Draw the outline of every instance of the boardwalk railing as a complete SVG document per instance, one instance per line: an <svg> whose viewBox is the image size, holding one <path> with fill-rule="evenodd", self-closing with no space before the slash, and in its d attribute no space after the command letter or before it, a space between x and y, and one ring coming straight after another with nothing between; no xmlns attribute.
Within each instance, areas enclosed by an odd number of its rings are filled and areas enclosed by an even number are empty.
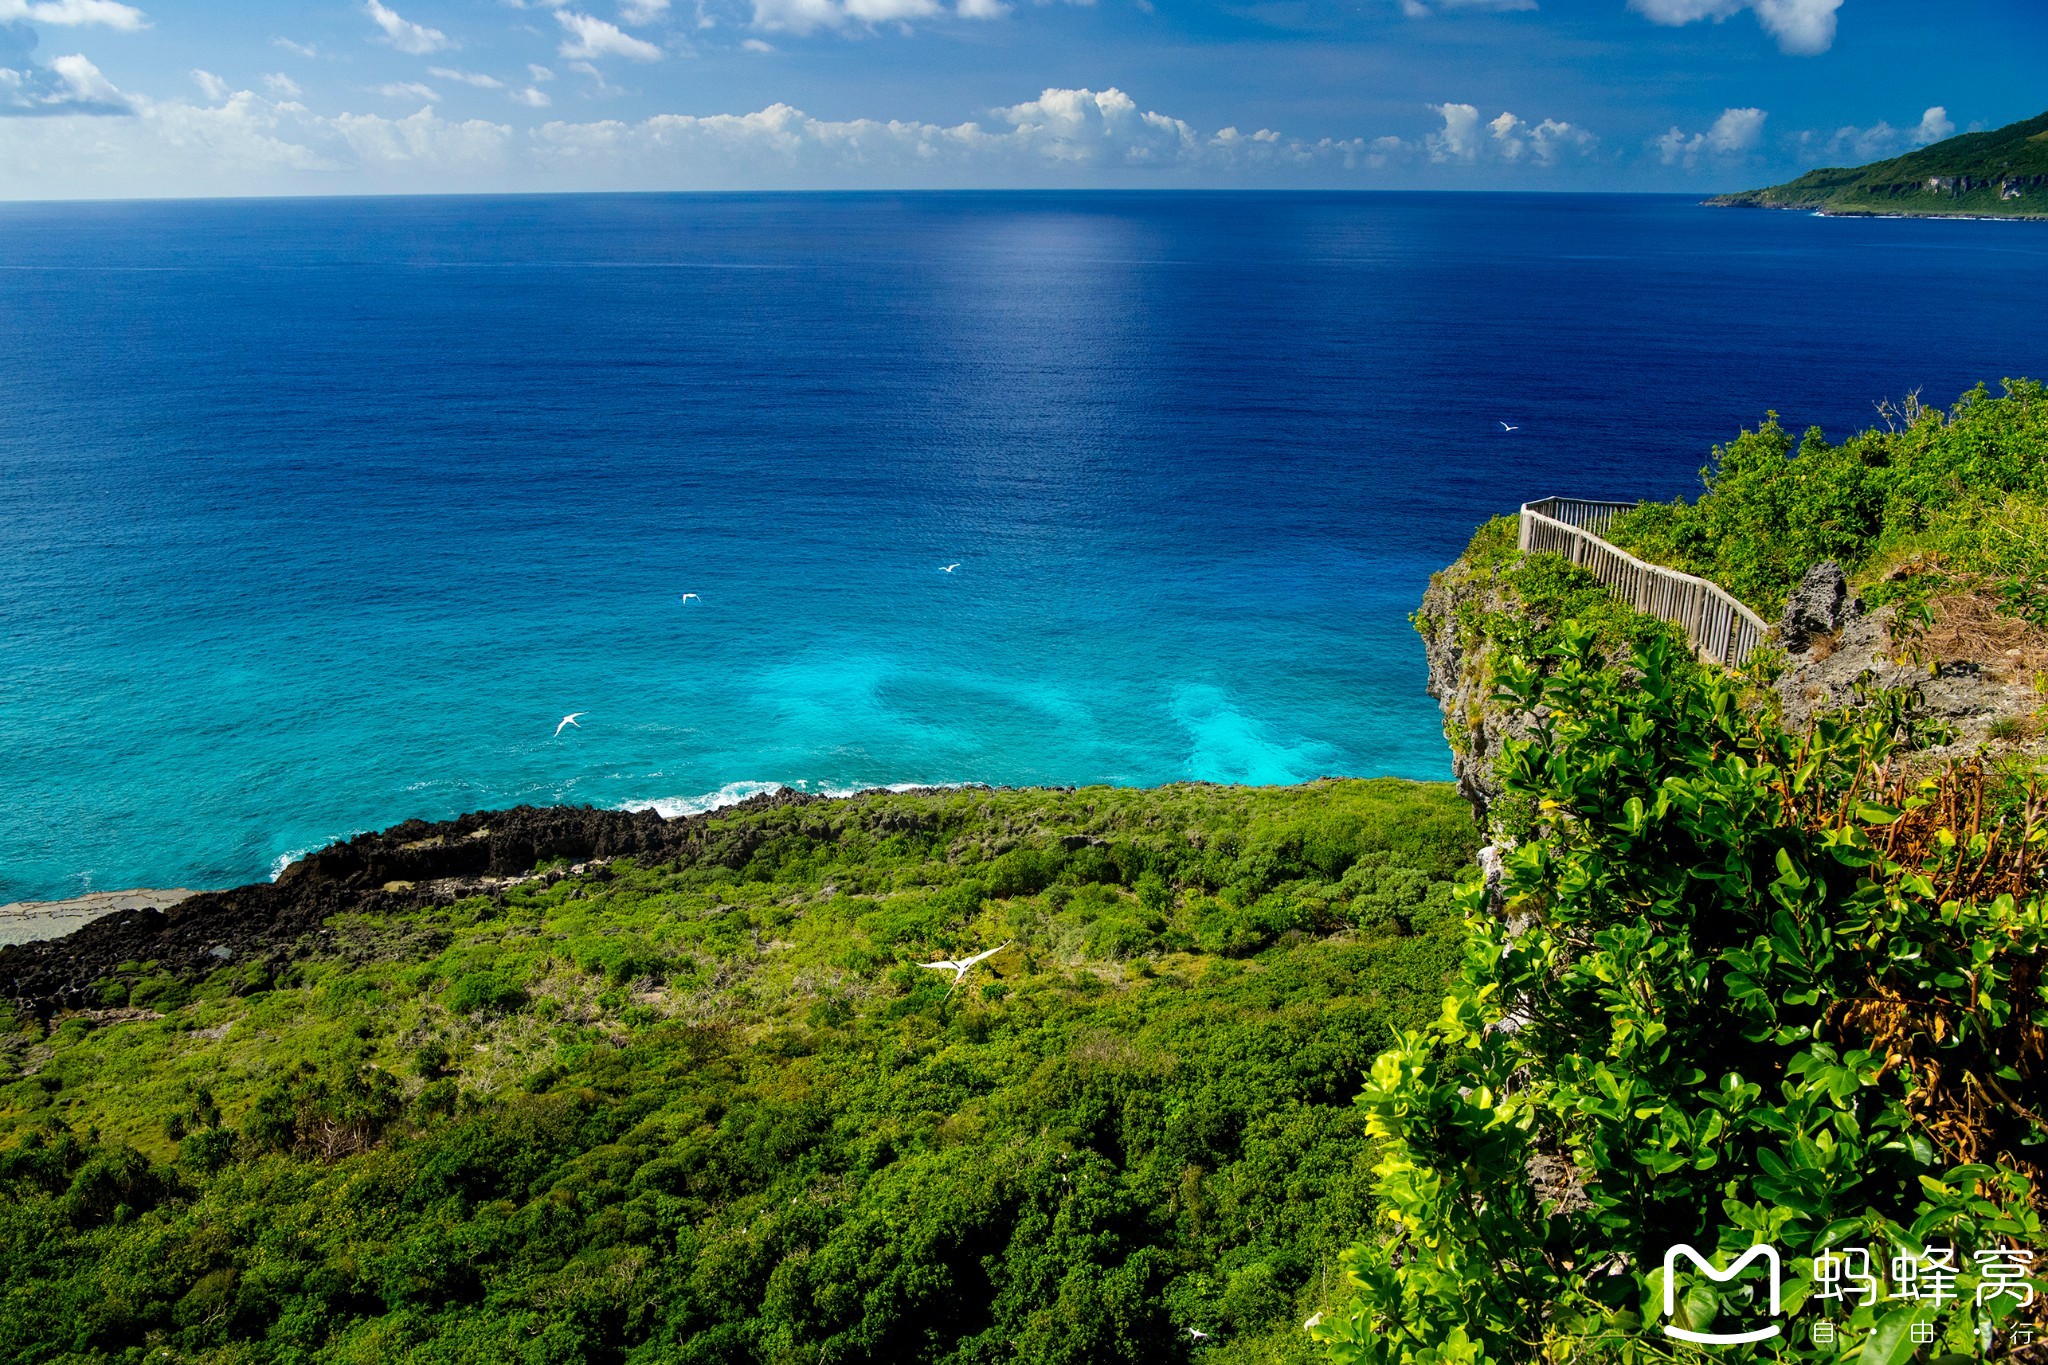
<svg viewBox="0 0 2048 1365"><path fill-rule="evenodd" d="M1520 519L1520 548L1525 552L1556 551L1590 573L1638 610L1678 625L1686 631L1699 657L1739 668L1766 637L1767 625L1750 609L1710 581L1638 559L1601 538L1619 513L1632 509L1636 504L1560 498L1550 498L1522 505Z"/></svg>

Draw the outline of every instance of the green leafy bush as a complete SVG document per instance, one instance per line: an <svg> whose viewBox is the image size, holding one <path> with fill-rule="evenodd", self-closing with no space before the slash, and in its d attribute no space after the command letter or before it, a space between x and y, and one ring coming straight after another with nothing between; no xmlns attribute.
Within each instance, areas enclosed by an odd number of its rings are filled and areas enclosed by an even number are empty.
<svg viewBox="0 0 2048 1365"><path fill-rule="evenodd" d="M498 972L467 972L451 984L448 997L450 1009L460 1015L486 1010L514 1010L526 1003L527 993L523 987Z"/></svg>
<svg viewBox="0 0 2048 1365"><path fill-rule="evenodd" d="M1618 519L1610 537L1642 557L1709 578L1768 616L1775 614L1809 567L1827 559L1874 579L1898 564L1991 578L2001 585L2015 610L2047 611L2048 531L2048 393L2040 382L2008 379L2001 397L1978 385L1947 412L1909 402L1886 429L1868 429L1834 445L1813 428L1796 445L1773 412L1762 425L1715 449L1713 463L1702 471L1705 493L1695 503L1646 504Z"/></svg>
<svg viewBox="0 0 2048 1365"><path fill-rule="evenodd" d="M2001 794L1982 772L1910 780L1896 776L1892 718L1824 718L1810 737L1789 736L1742 707L1734 679L1679 667L1662 641L1649 641L1627 672L1603 666L1592 631L1567 629L1553 654L1502 666L1502 702L1543 717L1534 739L1508 746L1501 772L1540 821L1506 861L1506 918L1493 916L1479 882L1459 893L1472 919L1463 968L1436 1022L1379 1056L1357 1102L1382 1142L1375 1235L1347 1253L1345 1300L1313 1323L1333 1362L1382 1365L1667 1358L1645 1326L1661 1316L1663 1251L1679 1241L1729 1258L1763 1241L1786 1253L1788 1313L1815 1312L1812 1256L1847 1244L1960 1249L1959 1300L1861 1305L1845 1318L1869 1359L1902 1360L1911 1321L1930 1320L1949 1349L1975 1355L1979 1331L2009 1326L2014 1299L1974 1305L1974 1250L2039 1245L2040 1111L1979 1098L2013 1094L2044 1053L2042 968L2048 933L2038 802L2000 824ZM1679 1315L1694 1330L1747 1307L1735 1288L1690 1290ZM1781 1359L1834 1359L1801 1335L1770 1344Z"/></svg>
<svg viewBox="0 0 2048 1365"><path fill-rule="evenodd" d="M29 1026L4 1055L43 1068L0 1092L0 1359L260 1362L401 1360L1051 1362L1224 1360L1305 1361L1316 1349L1299 1329L1372 1202L1367 1116L1350 1103L1375 1052L1437 1008L1463 928L1438 914L1477 840L1466 807L1448 787L1332 780L1299 788L907 794L722 815L706 823L703 855L515 888L500 897L341 919L255 995L220 971L162 1019ZM962 982L918 963L1011 944ZM764 838L745 859L720 852L735 830ZM1206 925L1231 958L1198 949Z"/></svg>

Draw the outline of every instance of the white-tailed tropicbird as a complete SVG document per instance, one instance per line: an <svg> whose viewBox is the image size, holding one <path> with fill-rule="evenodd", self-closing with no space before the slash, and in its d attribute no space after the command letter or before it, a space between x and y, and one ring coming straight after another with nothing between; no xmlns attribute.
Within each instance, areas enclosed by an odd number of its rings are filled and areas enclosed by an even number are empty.
<svg viewBox="0 0 2048 1365"><path fill-rule="evenodd" d="M937 970L953 970L956 974L955 987L962 983L973 966L1010 946L1010 941L996 949L992 949L962 960L945 960L919 964L920 967Z"/></svg>

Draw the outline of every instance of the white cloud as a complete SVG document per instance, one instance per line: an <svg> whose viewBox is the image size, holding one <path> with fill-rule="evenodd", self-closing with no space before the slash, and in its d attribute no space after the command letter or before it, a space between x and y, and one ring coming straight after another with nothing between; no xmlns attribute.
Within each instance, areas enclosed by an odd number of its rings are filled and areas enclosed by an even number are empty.
<svg viewBox="0 0 2048 1365"><path fill-rule="evenodd" d="M772 53L777 50L772 44L756 38L747 38L740 44L743 50L756 53Z"/></svg>
<svg viewBox="0 0 2048 1365"><path fill-rule="evenodd" d="M219 76L201 69L194 69L190 74L195 82L210 102L218 103L226 99L232 91L229 84Z"/></svg>
<svg viewBox="0 0 2048 1365"><path fill-rule="evenodd" d="M1419 151L1437 164L1473 164L1485 159L1547 167L1554 166L1564 152L1589 153L1597 144L1597 138L1587 130L1567 122L1548 118L1532 123L1505 111L1482 126L1479 108L1463 102L1427 106L1443 120L1443 127L1422 137L1419 146L1386 136L1371 144L1369 156L1379 158L1369 164L1380 165L1397 156Z"/></svg>
<svg viewBox="0 0 2048 1365"><path fill-rule="evenodd" d="M1567 122L1547 118L1532 125L1506 111L1488 125L1499 155L1509 162L1521 161L1525 156L1541 167L1555 165L1562 151L1590 152L1598 139L1588 131Z"/></svg>
<svg viewBox="0 0 2048 1365"><path fill-rule="evenodd" d="M943 13L943 7L934 0L843 0L845 12L854 19L871 23L931 18Z"/></svg>
<svg viewBox="0 0 2048 1365"><path fill-rule="evenodd" d="M1675 126L1650 144L1659 151L1662 162L1667 166L1681 164L1688 168L1697 167L1703 156L1738 157L1759 146L1767 113L1756 107L1726 109L1707 130L1688 135Z"/></svg>
<svg viewBox="0 0 2048 1365"><path fill-rule="evenodd" d="M1629 0L1630 7L1659 25L1676 26L1707 20L1718 23L1746 9L1753 12L1761 26L1778 41L1781 50L1789 54L1812 55L1827 51L1832 45L1837 31L1837 12L1844 0Z"/></svg>
<svg viewBox="0 0 2048 1365"><path fill-rule="evenodd" d="M407 20L377 0L366 0L365 11L385 35L383 41L402 52L412 55L425 55L451 48L455 45L442 31Z"/></svg>
<svg viewBox="0 0 2048 1365"><path fill-rule="evenodd" d="M49 65L64 82L76 102L115 105L129 105L131 99L120 91L82 53L56 57Z"/></svg>
<svg viewBox="0 0 2048 1365"><path fill-rule="evenodd" d="M1956 126L1948 116L1944 106L1933 106L1925 110L1921 122L1908 135L1908 140L1917 146L1945 140L1955 134Z"/></svg>
<svg viewBox="0 0 2048 1365"><path fill-rule="evenodd" d="M1842 126L1829 135L1810 132L1801 133L1796 141L1802 157L1823 158L1835 163L1859 163L1890 158L1909 149L1944 140L1956 131L1943 106L1934 106L1925 110L1918 124L1907 128L1898 128L1883 120L1867 127Z"/></svg>
<svg viewBox="0 0 2048 1365"><path fill-rule="evenodd" d="M296 100L302 97L304 90L290 77L284 73L270 73L262 77L264 85L274 95L285 100Z"/></svg>
<svg viewBox="0 0 2048 1365"><path fill-rule="evenodd" d="M134 31L149 27L145 14L137 8L110 0L0 0L0 22L26 21L55 26L77 26L100 25L124 31Z"/></svg>
<svg viewBox="0 0 2048 1365"><path fill-rule="evenodd" d="M615 25L595 17L562 9L556 13L557 19L571 36L563 41L558 51L563 58L590 62L610 55L646 62L660 60L663 54L659 47L624 32Z"/></svg>
<svg viewBox="0 0 2048 1365"><path fill-rule="evenodd" d="M670 6L670 0L625 0L621 7L620 16L623 22L636 25L645 25L656 21L666 14Z"/></svg>
<svg viewBox="0 0 2048 1365"><path fill-rule="evenodd" d="M956 17L963 20L995 20L1010 14L1013 7L1005 0L949 0L926 0L753 0L753 27L759 30L807 34L823 29L843 29ZM1095 0L1067 0L1074 4L1092 4Z"/></svg>
<svg viewBox="0 0 2048 1365"><path fill-rule="evenodd" d="M377 87L375 93L388 98L411 101L416 100L432 103L439 101L440 96L433 88L417 82L393 82Z"/></svg>
<svg viewBox="0 0 2048 1365"><path fill-rule="evenodd" d="M51 194L168 194L332 191L342 187L398 189L484 188L503 182L512 129L483 121L449 122L428 110L397 120L371 115L315 116L300 106L238 91L216 106L132 98L132 118L113 120L66 117L0 120L0 196L47 197ZM112 88L95 86L89 64L70 63L70 78L104 98Z"/></svg>
<svg viewBox="0 0 2048 1365"><path fill-rule="evenodd" d="M273 39L273 44L282 49L306 58L315 58L320 54L316 45L302 44L287 38L278 37Z"/></svg>
<svg viewBox="0 0 2048 1365"><path fill-rule="evenodd" d="M103 116L132 114L135 100L115 87L82 53L57 57L44 67L27 60L35 36L7 28L0 28L0 58L21 62L19 67L0 65L0 120L18 124L24 117Z"/></svg>
<svg viewBox="0 0 2048 1365"><path fill-rule="evenodd" d="M539 64L529 64L527 69L531 80L537 83L555 80L555 73L547 67Z"/></svg>
<svg viewBox="0 0 2048 1365"><path fill-rule="evenodd" d="M373 115L342 114L329 123L358 159L374 167L380 163L428 169L450 167L472 171L502 163L514 129L477 119L459 123L442 120L430 109L425 108L404 119L392 120Z"/></svg>
<svg viewBox="0 0 2048 1365"><path fill-rule="evenodd" d="M1402 10L1409 18L1427 18L1434 14L1462 11L1500 12L1524 12L1538 9L1537 0L1400 0Z"/></svg>
<svg viewBox="0 0 2048 1365"><path fill-rule="evenodd" d="M893 119L824 120L782 103L745 114L665 115L635 121L551 122L524 131L488 120L444 120L431 105L428 88L400 84L387 92L426 104L407 118L361 113L319 116L300 104L233 90L218 104L132 100L133 118L114 121L66 117L0 120L0 197L29 197L537 189L662 189L908 185L1261 183L1273 177L1330 176L1402 163L1412 170L1429 166L1432 147L1397 137L1300 139L1266 127L1202 130L1184 119L1147 109L1119 89L1045 89L1037 97L952 125ZM1475 160L1538 166L1592 141L1558 120L1479 122L1475 108L1470 121L1451 117ZM127 100L87 66L72 66L66 92ZM527 104L529 88L506 91L508 99Z"/></svg>
<svg viewBox="0 0 2048 1365"><path fill-rule="evenodd" d="M1479 110L1471 104L1448 103L1429 107L1443 119L1444 128L1424 139L1431 161L1442 162L1458 161L1469 162L1476 160L1480 143L1478 131L1480 121Z"/></svg>
<svg viewBox="0 0 2048 1365"><path fill-rule="evenodd" d="M528 86L510 92L509 98L515 102L533 108L546 108L552 104L552 99L547 93L534 86Z"/></svg>
<svg viewBox="0 0 2048 1365"><path fill-rule="evenodd" d="M484 89L504 89L504 82L486 74L469 72L447 67L433 66L428 68L428 75L435 77Z"/></svg>

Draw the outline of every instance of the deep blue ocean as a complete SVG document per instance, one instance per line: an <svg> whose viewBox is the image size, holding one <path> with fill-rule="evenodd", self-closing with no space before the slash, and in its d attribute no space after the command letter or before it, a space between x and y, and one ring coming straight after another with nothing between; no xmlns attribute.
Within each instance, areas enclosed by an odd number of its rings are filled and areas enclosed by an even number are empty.
<svg viewBox="0 0 2048 1365"><path fill-rule="evenodd" d="M1480 520L1543 494L1659 498L1692 491L1712 446L1771 410L1839 436L1909 389L1945 403L1976 381L2048 372L2048 224L1839 220L1705 209L1676 198L1453 195L932 194L398 199L0 206L0 902L138 885L229 886L350 832L523 801L699 808L777 783L830 792L895 783L1294 782L1329 773L1445 778L1449 761L1406 613Z"/></svg>

